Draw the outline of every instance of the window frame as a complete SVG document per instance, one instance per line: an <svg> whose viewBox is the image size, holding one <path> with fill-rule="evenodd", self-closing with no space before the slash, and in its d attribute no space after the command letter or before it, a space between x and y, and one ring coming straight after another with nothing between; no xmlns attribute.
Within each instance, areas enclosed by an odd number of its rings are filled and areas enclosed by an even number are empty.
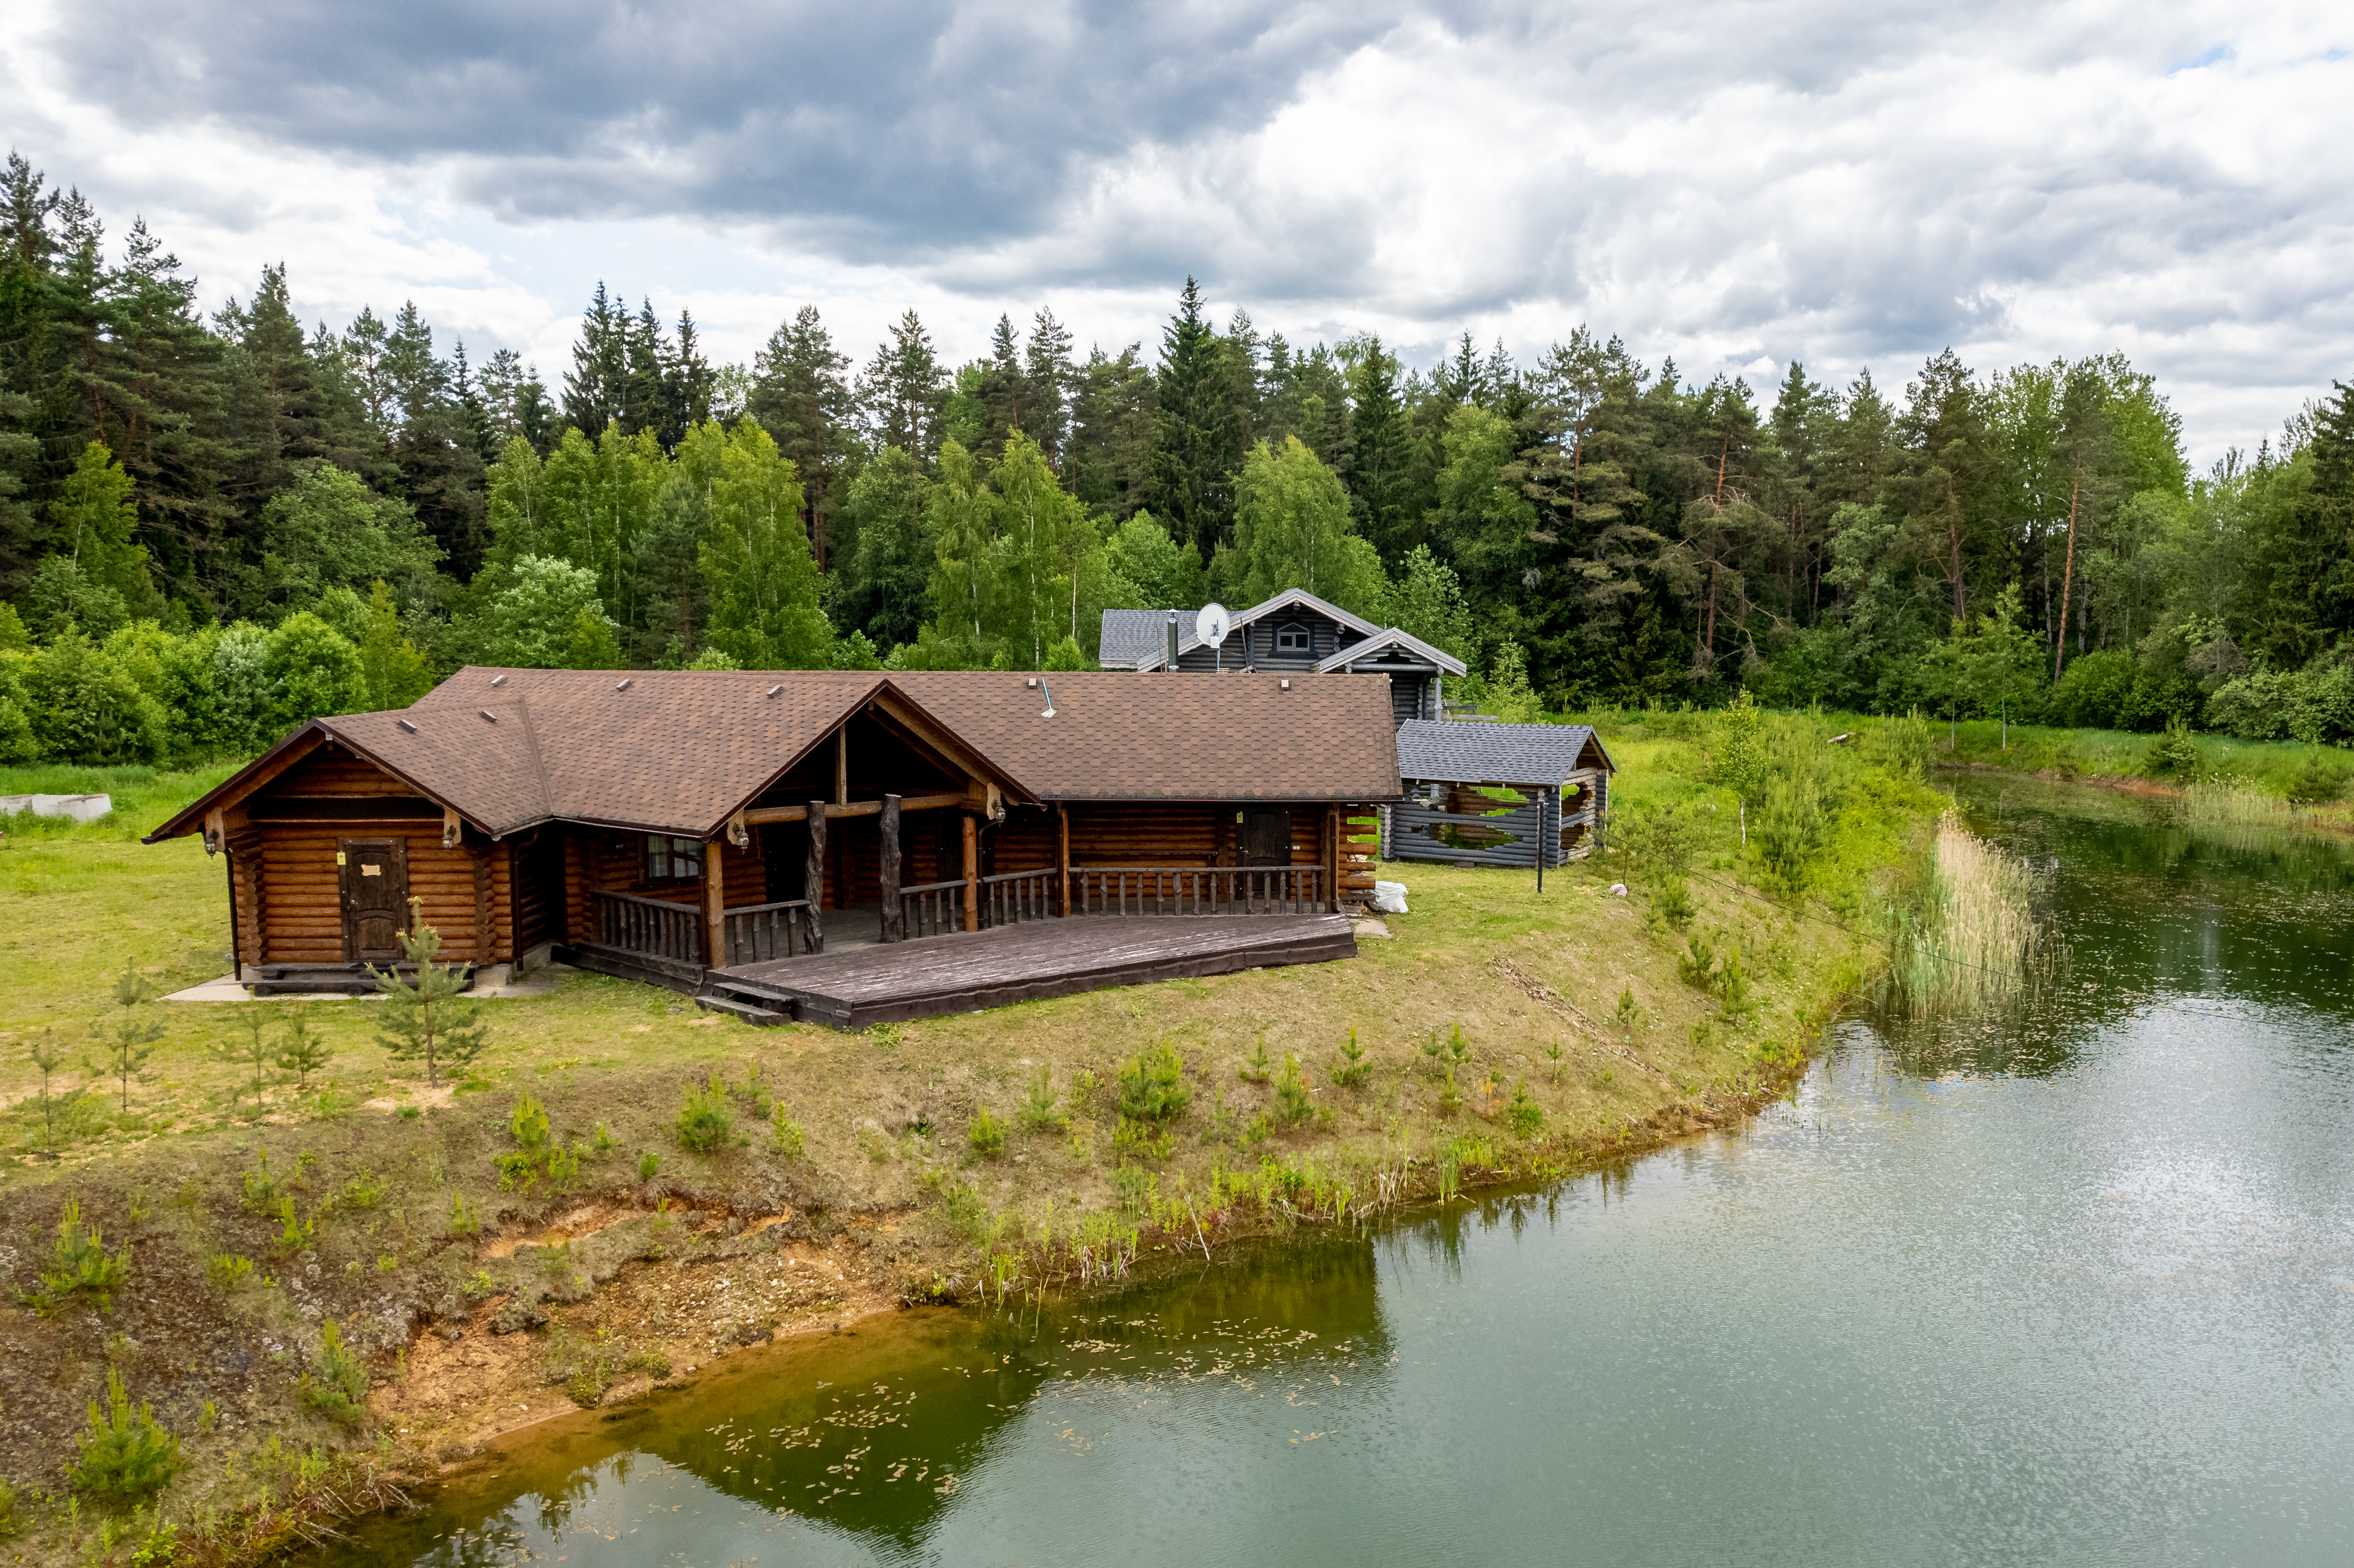
<svg viewBox="0 0 2354 1568"><path fill-rule="evenodd" d="M1278 626L1274 630L1272 646L1276 653L1313 656L1313 630L1304 623L1288 622ZM1291 638L1297 638L1297 642L1287 642Z"/></svg>
<svg viewBox="0 0 2354 1568"><path fill-rule="evenodd" d="M702 840L668 834L646 834L642 852L642 863L646 882L697 882L702 881L705 846Z"/></svg>

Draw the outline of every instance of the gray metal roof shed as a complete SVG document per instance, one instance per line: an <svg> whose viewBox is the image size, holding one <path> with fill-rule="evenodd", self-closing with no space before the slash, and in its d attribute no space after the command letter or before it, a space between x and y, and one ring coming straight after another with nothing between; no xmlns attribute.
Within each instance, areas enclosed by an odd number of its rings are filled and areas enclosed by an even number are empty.
<svg viewBox="0 0 2354 1568"><path fill-rule="evenodd" d="M1558 785L1577 772L1596 768L1615 772L1615 766L1591 726L1412 719L1400 726L1397 736L1400 776L1403 779L1468 784Z"/></svg>

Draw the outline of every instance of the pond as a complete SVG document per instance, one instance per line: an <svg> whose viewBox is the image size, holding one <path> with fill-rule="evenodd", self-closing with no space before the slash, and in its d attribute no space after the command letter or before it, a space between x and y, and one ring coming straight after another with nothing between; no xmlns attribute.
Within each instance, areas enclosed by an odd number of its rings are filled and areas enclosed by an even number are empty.
<svg viewBox="0 0 2354 1568"><path fill-rule="evenodd" d="M714 1368L688 1394L571 1419L331 1556L339 1564L1350 1563L1435 1561L1687 1564L2340 1563L2354 1560L2354 857L2337 845L2263 833L2193 834L2162 803L1978 779L1960 786L1975 826L2047 872L2067 959L2023 1017L1928 1029L1850 1018L1792 1098L1749 1126L1594 1176L1399 1221L1368 1237L1316 1239L1117 1297L1038 1310L913 1312Z"/></svg>

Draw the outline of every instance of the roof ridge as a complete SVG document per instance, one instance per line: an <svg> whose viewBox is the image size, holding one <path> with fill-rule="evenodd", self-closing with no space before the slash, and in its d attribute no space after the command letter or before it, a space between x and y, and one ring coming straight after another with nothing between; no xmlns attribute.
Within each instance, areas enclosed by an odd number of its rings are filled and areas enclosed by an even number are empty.
<svg viewBox="0 0 2354 1568"><path fill-rule="evenodd" d="M520 713L522 732L534 781L538 792L541 821L554 816L553 792L546 772L526 695L519 690L512 701Z"/></svg>

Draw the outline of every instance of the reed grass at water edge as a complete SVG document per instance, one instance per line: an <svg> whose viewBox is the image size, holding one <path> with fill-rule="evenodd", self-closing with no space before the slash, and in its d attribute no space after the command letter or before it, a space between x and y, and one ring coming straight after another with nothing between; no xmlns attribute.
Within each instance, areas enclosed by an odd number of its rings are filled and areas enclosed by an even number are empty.
<svg viewBox="0 0 2354 1568"><path fill-rule="evenodd" d="M1934 863L1920 922L1902 946L1893 977L1903 1005L1918 1016L1976 1012L2011 1005L2051 967L2055 948L2034 913L2039 879L2026 865L1971 833L1950 813L1940 819L1935 837Z"/></svg>

